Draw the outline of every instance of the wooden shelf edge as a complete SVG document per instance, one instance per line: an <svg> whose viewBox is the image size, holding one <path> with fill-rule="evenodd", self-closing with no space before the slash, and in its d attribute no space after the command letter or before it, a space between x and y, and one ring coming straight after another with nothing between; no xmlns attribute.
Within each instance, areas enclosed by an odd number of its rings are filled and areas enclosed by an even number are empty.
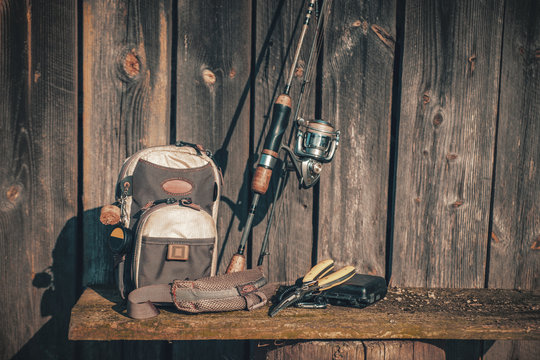
<svg viewBox="0 0 540 360"><path fill-rule="evenodd" d="M174 308L162 308L159 316L146 320L133 320L126 316L125 309L115 291L109 288L92 287L86 289L72 310L69 331L69 340L95 340L99 341L124 340L259 340L282 339L313 340L394 339L540 340L540 294L524 291L496 289L441 289L391 288L386 298L371 306L361 309L334 306L317 310L290 308L271 318L267 315L268 307L249 312L241 311L193 315L181 313Z"/></svg>

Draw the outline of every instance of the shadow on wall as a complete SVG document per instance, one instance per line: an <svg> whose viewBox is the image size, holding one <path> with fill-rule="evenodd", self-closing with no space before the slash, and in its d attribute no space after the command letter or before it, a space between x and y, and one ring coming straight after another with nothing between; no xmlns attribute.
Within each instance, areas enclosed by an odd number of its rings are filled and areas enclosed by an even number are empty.
<svg viewBox="0 0 540 360"><path fill-rule="evenodd" d="M52 254L52 265L44 269L35 275L30 286L40 289L44 289L40 304L40 312L42 317L51 317L18 352L12 359L65 359L96 358L92 356L98 354L100 359L111 358L118 358L119 351L113 351L119 344L112 345L108 342L103 343L93 342L76 342L68 340L68 333L71 310L82 293L81 283L83 274L82 257L82 238L80 234L81 225L77 218L73 216L64 226L56 241ZM99 222L100 207L83 212L82 221L88 226L92 226L94 233L90 236L104 239L110 230ZM112 254L107 248L103 253L110 258L112 264ZM103 246L98 240L96 246ZM82 354L87 351L92 355ZM103 264L108 263L104 259Z"/></svg>
<svg viewBox="0 0 540 360"><path fill-rule="evenodd" d="M30 286L45 290L40 301L40 312L43 317L51 317L11 359L17 360L22 359L98 359L102 360L109 359L119 360L188 358L193 359L216 359L215 354L220 354L221 358L236 359L246 359L247 341L209 342L176 341L172 343L163 341L68 341L68 334L71 310L82 293L82 255L76 252L83 248L79 230L80 224L75 216L66 223L56 241L52 254L52 264L35 275ZM96 240L96 246L107 246L98 239L105 239L112 227L103 225L99 220L100 208L95 208L84 212L82 220L86 227L92 227L93 231L89 238ZM112 263L112 254L108 248L102 252L110 259L104 259L103 264Z"/></svg>
<svg viewBox="0 0 540 360"><path fill-rule="evenodd" d="M72 218L65 225L57 239L52 255L52 265L34 276L31 286L45 290L41 299L40 308L42 317L51 316L50 320L20 349L13 359L116 359L169 359L181 354L189 354L198 359L202 348L220 349L231 347L227 357L237 359L248 358L246 351L250 346L245 342L238 341L220 342L177 342L171 343L156 341L80 341L76 342L68 340L68 332L71 310L81 294L80 284L82 276L82 266L76 262L81 261L77 253L81 241L78 236L78 218ZM446 359L476 359L483 355L492 346L493 342L436 340L423 342L441 349ZM104 236L111 230L99 222L100 207L84 212L82 220L87 224L93 224L96 234L100 233ZM277 345L269 342L264 352L279 351L278 348L303 342L287 342ZM112 254L107 250L106 254L112 262Z"/></svg>
<svg viewBox="0 0 540 360"><path fill-rule="evenodd" d="M56 241L52 254L52 265L34 276L31 286L41 289L45 289L40 304L40 312L42 317L52 316L50 320L20 349L13 359L63 359L72 358L74 353L74 344L68 341L67 336L71 309L80 295L77 286L78 282L77 265L78 224L76 216L66 223Z"/></svg>

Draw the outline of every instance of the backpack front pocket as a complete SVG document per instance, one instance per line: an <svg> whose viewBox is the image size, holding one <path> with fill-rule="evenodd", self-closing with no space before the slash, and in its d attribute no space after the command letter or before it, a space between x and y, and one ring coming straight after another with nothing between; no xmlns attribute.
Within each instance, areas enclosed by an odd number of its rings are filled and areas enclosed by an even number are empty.
<svg viewBox="0 0 540 360"><path fill-rule="evenodd" d="M211 272L212 258L214 250L214 238L194 239L160 238L154 237L142 237L141 250L138 273L138 287L152 284L163 283L169 283L176 279L189 280L210 276Z"/></svg>
<svg viewBox="0 0 540 360"><path fill-rule="evenodd" d="M136 227L132 266L132 277L135 288L156 284L167 284L176 279L196 279L214 274L217 261L217 230L212 216L205 211L197 210L187 206L183 206L178 203L167 203L154 206L144 212L141 216Z"/></svg>

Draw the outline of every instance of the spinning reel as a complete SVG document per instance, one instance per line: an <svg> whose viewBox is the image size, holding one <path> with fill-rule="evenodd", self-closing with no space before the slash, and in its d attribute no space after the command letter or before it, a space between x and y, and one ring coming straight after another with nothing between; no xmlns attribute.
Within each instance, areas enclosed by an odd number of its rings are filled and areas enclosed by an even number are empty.
<svg viewBox="0 0 540 360"><path fill-rule="evenodd" d="M280 176L277 183L272 204L275 204L287 177L288 171L294 169L302 187L309 188L316 184L319 179L323 164L331 161L338 145L340 132L336 130L330 123L322 120L305 120L299 114L304 113L300 110L305 91L309 91L315 63L322 43L323 20L329 11L331 0L324 0L321 10L317 0L309 0L306 14L283 93L274 101L272 119L256 169L251 182L252 197L244 229L238 250L231 260L227 269L227 273L242 271L245 267L246 260L244 253L259 200L268 190L273 171L279 157L280 150L284 149L286 153L282 159L280 170ZM308 26L313 15L318 18L317 25L303 76L302 83L294 114L295 124L291 129L287 145L282 145L282 138L288 126L289 118L292 111L292 100L290 96L290 91ZM263 259L267 252L267 247L270 227L276 206L272 205L257 265L262 265Z"/></svg>
<svg viewBox="0 0 540 360"><path fill-rule="evenodd" d="M296 127L296 132L293 149L283 145L281 146L288 154L291 160L291 164L296 173L301 186L305 188L309 188L316 184L319 179L323 164L330 162L333 158L339 142L340 131L335 129L330 123L319 119L309 121L302 118L298 118L295 123Z"/></svg>

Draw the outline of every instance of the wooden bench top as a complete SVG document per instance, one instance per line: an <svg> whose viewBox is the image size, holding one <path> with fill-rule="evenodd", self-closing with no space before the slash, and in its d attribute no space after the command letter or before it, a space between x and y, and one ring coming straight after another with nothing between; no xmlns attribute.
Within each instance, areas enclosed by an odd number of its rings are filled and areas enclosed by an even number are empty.
<svg viewBox="0 0 540 360"><path fill-rule="evenodd" d="M308 309L288 308L271 318L267 315L268 306L251 312L243 311L192 315L180 313L174 308L161 308L161 313L156 318L145 320L134 320L127 317L120 299L114 290L105 288L87 288L72 310L69 331L69 340L210 340L267 339L489 339L519 339L540 340L540 294L526 291L493 289L444 289L390 288L386 298L364 309L330 306L326 309Z"/></svg>

